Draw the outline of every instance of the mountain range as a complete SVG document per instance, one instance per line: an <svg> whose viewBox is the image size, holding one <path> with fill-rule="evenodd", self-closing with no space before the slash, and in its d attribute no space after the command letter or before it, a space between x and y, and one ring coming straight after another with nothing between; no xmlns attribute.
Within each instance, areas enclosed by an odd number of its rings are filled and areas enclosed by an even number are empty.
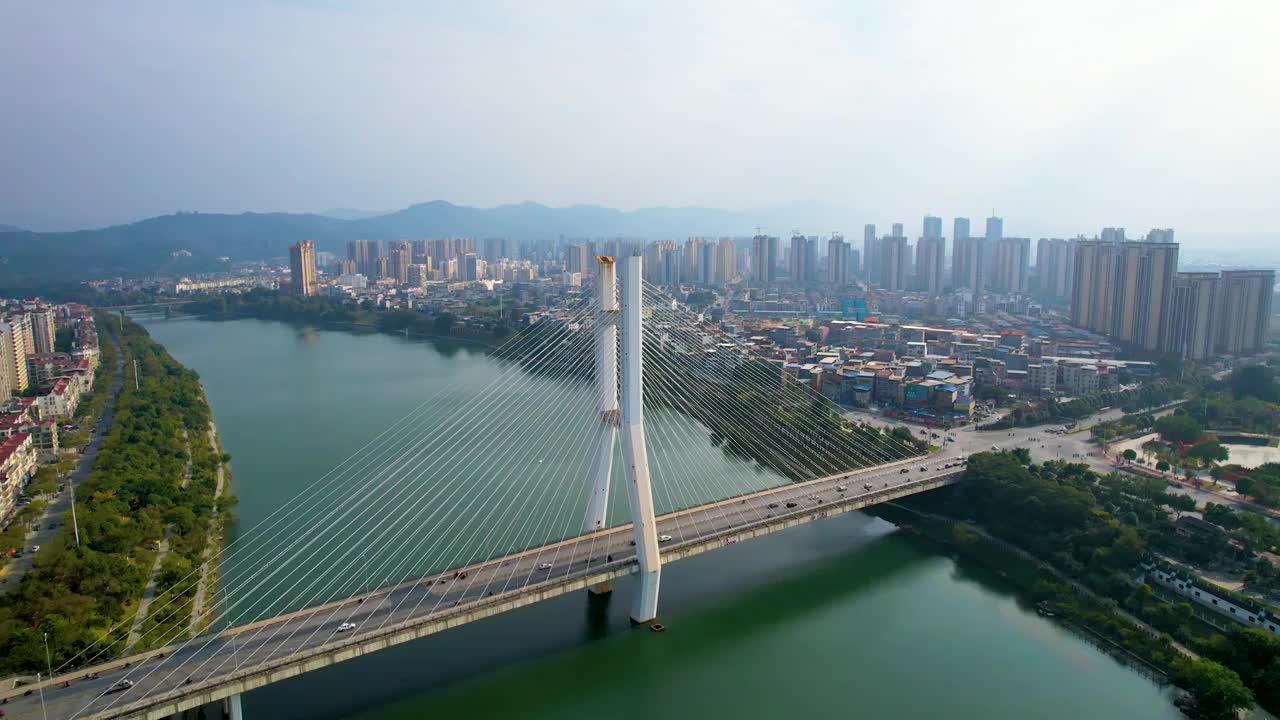
<svg viewBox="0 0 1280 720"><path fill-rule="evenodd" d="M226 266L220 259L257 260L285 257L288 246L306 238L314 241L318 249L342 253L346 241L356 239L410 239L453 236L514 238L519 240L584 237L679 238L690 236L751 235L759 225L779 234L798 220L811 227L816 215L831 216L817 207L793 206L750 212L694 207L669 208L661 207L626 211L591 205L552 207L530 202L479 209L436 200L368 218L359 210L337 210L324 214L258 213L228 214L183 212L105 228L67 232L0 231L0 287L34 287L57 281L78 281L97 277L190 273L215 270Z"/></svg>

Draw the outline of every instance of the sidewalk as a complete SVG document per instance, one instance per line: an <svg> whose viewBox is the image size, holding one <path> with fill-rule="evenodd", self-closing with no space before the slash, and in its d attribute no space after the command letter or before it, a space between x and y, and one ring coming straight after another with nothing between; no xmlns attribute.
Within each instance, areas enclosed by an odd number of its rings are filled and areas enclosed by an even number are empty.
<svg viewBox="0 0 1280 720"><path fill-rule="evenodd" d="M189 631L193 635L197 633L204 613L204 607L209 588L209 579L212 566L212 556L216 546L220 552L222 538L213 535L217 527L218 504L215 502L209 521L209 533L203 553L199 579L192 607L192 613ZM222 500L225 489L225 465L219 461L217 469L217 475L215 491L215 498ZM221 448L218 442L216 425L210 420L208 434L210 445L215 453L221 453Z"/></svg>

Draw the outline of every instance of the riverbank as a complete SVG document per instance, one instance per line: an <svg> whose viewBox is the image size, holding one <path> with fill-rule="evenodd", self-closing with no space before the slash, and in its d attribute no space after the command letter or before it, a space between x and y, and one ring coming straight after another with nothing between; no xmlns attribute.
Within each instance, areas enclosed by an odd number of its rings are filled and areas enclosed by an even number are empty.
<svg viewBox="0 0 1280 720"><path fill-rule="evenodd" d="M490 319L479 325L462 323L450 313L428 314L413 310L362 307L349 305L340 300L319 297L302 299L267 291L257 291L231 297L223 296L197 301L179 308L166 309L166 316L185 315L212 321L251 319L278 321L301 327L310 326L328 329L355 332L378 332L425 340L449 340L474 344L491 350L497 348L521 327L500 319Z"/></svg>
<svg viewBox="0 0 1280 720"><path fill-rule="evenodd" d="M225 540L227 528L231 519L230 506L234 504L234 497L231 493L230 472L228 466L230 456L222 448L218 438L216 424L210 419L208 431L208 443L219 454L216 475L215 496L221 500L212 507L209 523L209 538L202 555L198 581L191 606L191 617L188 633L194 636L210 624L213 618L206 611L206 598L211 589L216 591L219 565L212 560L215 549L221 549ZM227 511L220 512L225 506Z"/></svg>
<svg viewBox="0 0 1280 720"><path fill-rule="evenodd" d="M1194 660L1200 658L1198 654L1120 608L1114 607L1114 603L1031 554L991 535L977 525L911 507L901 503L888 503L871 509L870 513L895 524L903 531L926 539L948 552L982 564L1016 586L1024 600L1044 615L1102 641L1110 653L1144 671L1157 682L1168 682L1174 653ZM1118 640L1111 623L1099 624L1097 613L1113 613L1116 620L1129 624ZM1132 643L1129 636L1134 632L1139 632L1157 643L1154 647L1164 652L1154 657L1143 653L1150 653L1153 646L1147 643ZM1045 584L1046 579L1070 589L1064 596L1061 587L1053 588Z"/></svg>
<svg viewBox="0 0 1280 720"><path fill-rule="evenodd" d="M120 340L122 366L133 370L117 396L113 420L100 438L101 447L76 495L81 543L76 546L68 516L23 581L1 598L0 602L0 674L45 670L48 663L56 670L118 653L126 644L162 544L167 535L169 548L155 576L156 593L135 638L139 650L164 644L186 632L194 586L194 571L209 539L205 524L197 521L223 501L215 495L217 459L205 434L211 415L195 374L177 361L139 325L127 320L102 327ZM49 658L47 664L43 644L47 638ZM191 475L184 487L189 460Z"/></svg>
<svg viewBox="0 0 1280 720"><path fill-rule="evenodd" d="M1280 639L1266 631L1237 627L1225 633L1198 620L1188 602L1170 603L1158 598L1140 576L1139 563L1149 553L1181 553L1181 544L1166 507L1176 501L1163 487L1117 475L1098 477L1079 464L1055 462L1028 466L1015 453L980 453L970 456L964 481L956 487L905 501L887 516L953 551L990 566L1017 585L1025 600L1042 612L1089 629L1141 663L1152 666L1189 692L1178 703L1197 717L1227 717L1252 703L1251 689L1263 707L1273 707L1277 698L1273 678L1257 669L1280 660ZM1212 714L1202 709L1217 704Z"/></svg>

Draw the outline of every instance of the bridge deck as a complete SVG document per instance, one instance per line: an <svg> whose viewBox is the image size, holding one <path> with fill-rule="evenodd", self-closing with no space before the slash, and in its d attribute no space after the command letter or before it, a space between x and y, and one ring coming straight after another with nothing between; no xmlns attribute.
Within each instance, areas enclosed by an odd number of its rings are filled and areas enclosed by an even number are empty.
<svg viewBox="0 0 1280 720"><path fill-rule="evenodd" d="M636 571L629 524L459 568L466 578L449 573L245 625L182 646L173 646L81 669L42 683L50 717L70 717L88 706L81 718L132 717L161 718L267 684L549 598L593 586ZM960 471L957 453L945 451L926 458L917 458L801 483L790 484L668 514L658 518L658 532L673 538L661 546L664 564L778 530L954 483ZM10 718L40 718L39 692L25 693L37 685L0 692ZM127 675L138 684L126 692L97 698L108 686ZM351 634L338 634L338 626L346 621L358 624Z"/></svg>

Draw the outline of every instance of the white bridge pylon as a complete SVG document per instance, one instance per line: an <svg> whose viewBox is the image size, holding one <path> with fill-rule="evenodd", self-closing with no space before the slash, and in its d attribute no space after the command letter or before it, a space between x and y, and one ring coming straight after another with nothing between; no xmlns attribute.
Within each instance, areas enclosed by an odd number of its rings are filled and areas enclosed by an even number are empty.
<svg viewBox="0 0 1280 720"><path fill-rule="evenodd" d="M628 256L620 259L622 282L621 308L619 304L615 258L598 255L597 308L599 319L595 333L595 369L598 417L593 445L594 453L590 469L592 485L584 531L591 532L605 527L615 443L620 430L622 437L623 472L629 496L639 574L639 586L630 618L640 624L656 619L661 567L643 417L643 364L642 257ZM611 589L606 585L592 588L592 592L607 592ZM618 343L619 325L623 342ZM622 356L619 368L619 346Z"/></svg>

